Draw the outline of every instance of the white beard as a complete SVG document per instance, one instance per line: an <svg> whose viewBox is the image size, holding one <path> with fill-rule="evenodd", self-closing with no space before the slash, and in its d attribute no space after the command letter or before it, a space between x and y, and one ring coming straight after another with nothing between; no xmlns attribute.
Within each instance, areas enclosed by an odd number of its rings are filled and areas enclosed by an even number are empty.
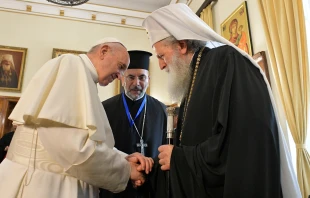
<svg viewBox="0 0 310 198"><path fill-rule="evenodd" d="M190 60L188 64L184 59L179 58L179 55L175 54L172 59L172 63L168 65L169 72L168 73L168 88L169 94L171 98L174 102L181 102L183 98L188 91L191 80L192 73L192 69L190 65Z"/></svg>

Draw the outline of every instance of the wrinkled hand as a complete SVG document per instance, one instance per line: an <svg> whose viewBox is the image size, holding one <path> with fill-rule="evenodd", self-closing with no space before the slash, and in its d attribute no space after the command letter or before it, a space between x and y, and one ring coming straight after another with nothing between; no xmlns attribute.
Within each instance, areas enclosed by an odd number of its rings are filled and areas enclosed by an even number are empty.
<svg viewBox="0 0 310 198"><path fill-rule="evenodd" d="M159 160L159 164L162 165L161 168L161 170L170 170L170 164L171 156L173 148L173 145L163 145L159 147L158 150L160 152L158 156Z"/></svg>
<svg viewBox="0 0 310 198"><path fill-rule="evenodd" d="M153 159L149 157L146 157L141 154L137 152L127 156L126 159L127 161L132 162L138 164L137 169L137 171L145 171L146 174L148 174L150 173L154 163Z"/></svg>
<svg viewBox="0 0 310 198"><path fill-rule="evenodd" d="M139 165L133 162L129 162L131 161L127 162L130 164L131 168L130 178L134 187L137 187L143 185L145 181L145 178L142 172L140 172L137 170Z"/></svg>

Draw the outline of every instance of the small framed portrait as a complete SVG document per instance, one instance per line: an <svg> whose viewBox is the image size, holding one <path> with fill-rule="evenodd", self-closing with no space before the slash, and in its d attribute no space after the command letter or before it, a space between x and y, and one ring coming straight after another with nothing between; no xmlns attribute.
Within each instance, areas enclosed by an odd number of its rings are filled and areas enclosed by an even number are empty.
<svg viewBox="0 0 310 198"><path fill-rule="evenodd" d="M27 48L14 47L8 46L1 46L0 44L0 90L15 91L19 92L21 91L23 75L24 70L27 51Z"/></svg>
<svg viewBox="0 0 310 198"><path fill-rule="evenodd" d="M221 24L221 32L222 36L228 40L239 48L247 53L252 56L253 55L252 48L250 31L250 27L248 19L247 5L245 1Z"/></svg>
<svg viewBox="0 0 310 198"><path fill-rule="evenodd" d="M81 54L85 54L88 53L83 51L69 50L63 49L53 48L52 57L53 58L57 57L63 54L73 54L77 55Z"/></svg>

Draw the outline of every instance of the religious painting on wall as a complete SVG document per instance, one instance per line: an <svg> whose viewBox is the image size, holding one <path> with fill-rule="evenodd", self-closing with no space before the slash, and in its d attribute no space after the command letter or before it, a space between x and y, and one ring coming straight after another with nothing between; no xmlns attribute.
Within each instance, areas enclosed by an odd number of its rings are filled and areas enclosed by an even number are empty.
<svg viewBox="0 0 310 198"><path fill-rule="evenodd" d="M81 54L85 54L87 53L83 51L69 50L63 49L53 48L52 58L53 58L57 57L63 54L72 54L77 55Z"/></svg>
<svg viewBox="0 0 310 198"><path fill-rule="evenodd" d="M23 74L24 70L26 56L27 52L27 48L14 47L8 46L0 46L0 90L13 91L21 92Z"/></svg>
<svg viewBox="0 0 310 198"><path fill-rule="evenodd" d="M253 58L258 64L262 69L264 72L270 85L271 85L270 83L270 79L268 67L266 56L265 52L264 51L260 51L262 52L259 52L252 56Z"/></svg>
<svg viewBox="0 0 310 198"><path fill-rule="evenodd" d="M222 36L231 42L239 48L247 53L252 56L252 48L251 41L250 28L248 18L247 6L246 1L245 1L221 24L221 32Z"/></svg>

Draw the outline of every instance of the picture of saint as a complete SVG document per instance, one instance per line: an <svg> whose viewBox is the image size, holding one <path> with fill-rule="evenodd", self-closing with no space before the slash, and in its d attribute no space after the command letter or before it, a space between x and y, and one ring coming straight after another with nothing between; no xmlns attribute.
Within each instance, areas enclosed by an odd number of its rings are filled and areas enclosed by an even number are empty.
<svg viewBox="0 0 310 198"><path fill-rule="evenodd" d="M15 68L13 57L13 55L9 54L2 54L0 58L0 87L15 88L19 87L18 86L18 76L16 71Z"/></svg>
<svg viewBox="0 0 310 198"><path fill-rule="evenodd" d="M24 68L27 49L25 48L6 46L0 46L0 90L13 91L20 91L21 89L23 72Z"/></svg>
<svg viewBox="0 0 310 198"><path fill-rule="evenodd" d="M229 28L230 36L229 41L233 43L239 48L246 52L247 53L249 53L247 42L247 37L245 31L243 31L243 25L238 26L238 21L237 19L233 19L230 24Z"/></svg>
<svg viewBox="0 0 310 198"><path fill-rule="evenodd" d="M253 51L252 50L251 41L250 28L248 19L246 1L245 1L224 21L221 24L221 35L232 43L240 49L252 56Z"/></svg>

